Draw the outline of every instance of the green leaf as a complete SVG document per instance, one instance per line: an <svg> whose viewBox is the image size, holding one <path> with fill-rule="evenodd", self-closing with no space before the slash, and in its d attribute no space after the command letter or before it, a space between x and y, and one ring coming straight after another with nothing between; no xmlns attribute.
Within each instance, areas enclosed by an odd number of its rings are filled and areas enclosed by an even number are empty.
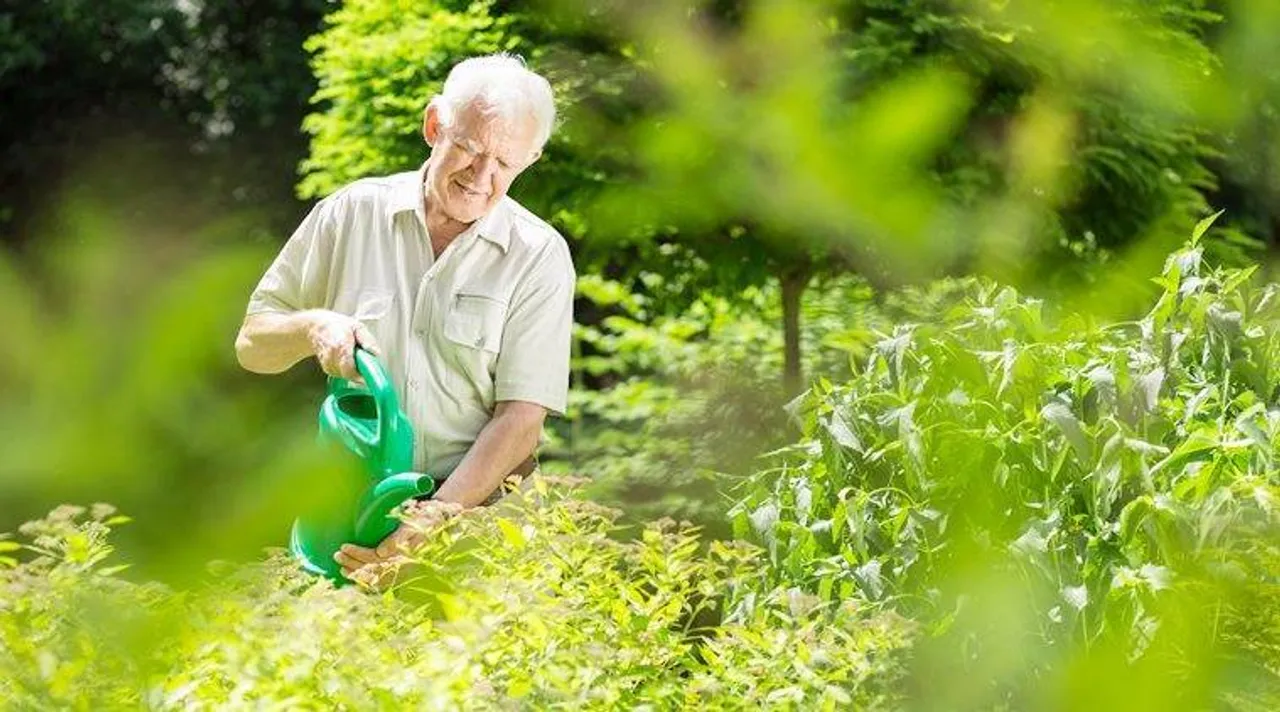
<svg viewBox="0 0 1280 712"><path fill-rule="evenodd" d="M1216 430L1203 428L1195 431L1175 448L1168 456L1154 465L1151 471L1152 475L1168 471L1172 472L1189 461L1201 458L1219 446Z"/></svg>
<svg viewBox="0 0 1280 712"><path fill-rule="evenodd" d="M1233 270L1225 281L1221 290L1221 294L1230 294L1235 291L1238 287L1252 277L1258 269L1258 265L1251 265L1243 269L1237 270Z"/></svg>
<svg viewBox="0 0 1280 712"><path fill-rule="evenodd" d="M1089 599L1088 590L1084 584L1077 586L1067 586L1062 588L1061 592L1063 599L1077 611L1082 611L1088 604Z"/></svg>
<svg viewBox="0 0 1280 712"><path fill-rule="evenodd" d="M837 409L832 412L829 417L819 421L825 430L838 445L857 452L862 452L863 446L856 434Z"/></svg>
<svg viewBox="0 0 1280 712"><path fill-rule="evenodd" d="M526 547L527 542L524 534L520 527L510 520L503 518L498 518L496 522L507 544L514 550L521 550Z"/></svg>
<svg viewBox="0 0 1280 712"><path fill-rule="evenodd" d="M1203 236L1214 223L1225 211L1220 210L1212 215L1203 219L1197 223L1193 231L1190 241L1193 246L1197 245Z"/></svg>
<svg viewBox="0 0 1280 712"><path fill-rule="evenodd" d="M1065 437L1075 453L1077 459L1082 465L1092 461L1091 445L1081 423L1065 404L1054 402L1046 405L1041 411L1041 417L1055 426Z"/></svg>

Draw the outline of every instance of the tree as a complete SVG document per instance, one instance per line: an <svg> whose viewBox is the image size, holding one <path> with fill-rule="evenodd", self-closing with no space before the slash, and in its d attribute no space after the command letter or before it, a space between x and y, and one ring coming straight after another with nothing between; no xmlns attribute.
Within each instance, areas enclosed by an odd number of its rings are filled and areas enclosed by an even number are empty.
<svg viewBox="0 0 1280 712"><path fill-rule="evenodd" d="M1280 30L1280 8L1273 3L1238 0L1234 2L1216 2L1225 19L1210 38L1223 64L1222 78L1229 98L1230 122L1213 142L1220 153L1213 161L1214 170L1221 176L1222 190L1212 197L1227 211L1226 215L1239 221L1247 233L1266 241L1274 257L1280 250L1280 172L1275 168L1280 162L1280 73L1275 68L1280 57L1274 38Z"/></svg>
<svg viewBox="0 0 1280 712"><path fill-rule="evenodd" d="M602 265L666 273L690 295L708 287L730 293L771 278L782 284L788 387L799 388L798 304L814 277L855 269L883 285L968 268L1031 284L1060 267L1065 246L1086 244L1119 250L1146 235L1163 244L1178 240L1206 209L1202 189L1212 186L1202 128L1170 95L1172 83L1199 89L1214 60L1198 34L1212 18L1193 0L1171 0L1150 11L1144 4L992 3L957 6L938 0L845 0L814 5L767 0L710 3L662 2L639 9L617 2L586 14L543 3L422 3L409 10L386 0L359 0L332 15L330 28L313 40L322 106L306 123L314 137L301 192L316 197L360 175L411 168L425 155L417 127L423 106L454 62L473 54L503 49L521 52L551 76L567 101L569 119L542 163L514 191ZM1080 33L1057 26L1080 16L1097 27L1092 47L1073 43Z"/></svg>
<svg viewBox="0 0 1280 712"><path fill-rule="evenodd" d="M637 155L632 180L604 198L602 213L623 223L657 225L708 261L733 264L732 284L775 278L782 284L789 379L798 379L796 306L812 276L853 267L881 284L963 270L985 272L1032 287L1061 271L1068 247L1084 245L1120 251L1150 239L1167 249L1207 211L1203 190L1214 184L1204 162L1209 152L1197 105L1169 95L1177 85L1199 92L1216 64L1198 33L1215 18L1193 1L1164 3L1152 10L1137 2L1114 7L1065 3L948 3L935 0L853 0L812 6L766 1L713 5L713 13L689 19L683 3L666 3L667 12L631 18L646 65L661 86L647 110L629 120L624 139ZM1087 19L1097 34L1080 46L1078 25Z"/></svg>
<svg viewBox="0 0 1280 712"><path fill-rule="evenodd" d="M90 144L105 133L147 132L165 117L171 98L158 91L157 80L168 47L176 45L183 19L172 3L161 0L93 2L62 0L55 2L10 3L10 8L0 15L0 95L5 96L5 109L0 114L0 179L6 187L0 210L0 227L11 233L32 209L56 183L55 177L90 150Z"/></svg>
<svg viewBox="0 0 1280 712"><path fill-rule="evenodd" d="M5 98L5 109L0 115L0 179L7 188L0 202L0 228L9 240L26 241L51 198L72 183L84 182L84 166L105 154L111 174L99 187L121 201L139 204L167 217L175 204L202 204L213 210L263 207L278 226L292 221L298 211L292 199L292 175L279 167L295 164L305 147L296 130L314 88L302 42L318 28L326 0L216 1L178 4L168 0L51 0L13 4L0 14L0 92Z"/></svg>
<svg viewBox="0 0 1280 712"><path fill-rule="evenodd" d="M452 65L468 56L513 49L521 45L508 20L496 19L491 13L491 2L479 2L456 9L443 2L424 2L408 5L380 0L353 0L330 15L327 29L309 40L307 48L315 54L313 67L321 85L313 100L321 109L306 117L303 127L312 138L310 154L301 166L303 177L298 190L302 197L321 197L355 178L410 169L420 164L427 153L421 135L422 112L431 96L438 91Z"/></svg>

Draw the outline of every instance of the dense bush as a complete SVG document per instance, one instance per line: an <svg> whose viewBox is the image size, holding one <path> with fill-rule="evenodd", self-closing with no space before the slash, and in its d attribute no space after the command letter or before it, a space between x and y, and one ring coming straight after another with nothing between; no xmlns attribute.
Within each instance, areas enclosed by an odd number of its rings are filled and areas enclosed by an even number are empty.
<svg viewBox="0 0 1280 712"><path fill-rule="evenodd" d="M737 531L766 545L776 582L802 586L826 600L862 600L905 611L945 633L978 634L972 666L1029 695L1026 685L1090 649L1109 650L1124 662L1153 664L1188 699L1203 703L1209 670L1242 665L1237 684L1275 677L1276 650L1244 652L1223 631L1275 619L1275 610L1257 611L1248 602L1277 600L1280 476L1274 457L1280 438L1280 293L1274 284L1250 288L1247 272L1207 266L1198 239L1170 257L1158 282L1165 292L1140 321L1103 325L1074 315L1052 318L1040 303L979 279L954 282L908 300L917 312L933 312L918 323L896 323L851 380L818 383L793 410L806 436L775 457L774 466L754 478L734 513ZM1016 664L997 672L983 667L1000 656L1001 637L1030 647Z"/></svg>
<svg viewBox="0 0 1280 712"><path fill-rule="evenodd" d="M250 567L211 566L214 581L202 590L184 591L124 581L110 561L110 528L124 521L104 505L58 508L47 519L23 525L21 541L0 540L0 552L25 554L23 563L0 554L0 700L17 707L198 709L247 706L406 707L440 709L615 708L651 705L668 709L893 707L913 626L892 614L867 615L856 605L827 606L796 591L752 592L760 574L757 549L741 543L702 545L693 529L671 522L652 524L634 541L611 538L617 512L543 491L533 500L452 519L425 544L393 593L380 597L310 579L280 553Z"/></svg>

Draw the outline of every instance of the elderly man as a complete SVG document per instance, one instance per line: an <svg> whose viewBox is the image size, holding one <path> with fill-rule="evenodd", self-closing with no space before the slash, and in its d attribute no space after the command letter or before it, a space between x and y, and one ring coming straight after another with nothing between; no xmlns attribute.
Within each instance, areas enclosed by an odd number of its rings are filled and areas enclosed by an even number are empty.
<svg viewBox="0 0 1280 712"><path fill-rule="evenodd" d="M493 500L510 474L526 475L534 469L533 457L547 411L563 413L567 398L574 270L566 242L555 230L506 195L515 178L538 159L555 120L550 84L512 56L498 55L465 60L452 69L442 89L425 108L422 130L430 155L420 170L356 181L319 202L295 232L254 290L235 346L241 365L256 373L278 373L313 355L327 374L355 379L353 351L357 344L381 355L415 430L415 467L438 478L435 500L469 508ZM348 574L365 565L382 561L415 536L406 524L375 550L348 545L336 556Z"/></svg>

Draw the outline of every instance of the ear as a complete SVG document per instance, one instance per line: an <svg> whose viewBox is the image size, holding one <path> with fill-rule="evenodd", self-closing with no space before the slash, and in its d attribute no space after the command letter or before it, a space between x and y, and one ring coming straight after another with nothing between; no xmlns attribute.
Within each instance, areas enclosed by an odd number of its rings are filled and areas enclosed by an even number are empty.
<svg viewBox="0 0 1280 712"><path fill-rule="evenodd" d="M424 111L423 120L423 136L427 145L433 147L439 139L442 129L439 113L434 98L427 106Z"/></svg>

